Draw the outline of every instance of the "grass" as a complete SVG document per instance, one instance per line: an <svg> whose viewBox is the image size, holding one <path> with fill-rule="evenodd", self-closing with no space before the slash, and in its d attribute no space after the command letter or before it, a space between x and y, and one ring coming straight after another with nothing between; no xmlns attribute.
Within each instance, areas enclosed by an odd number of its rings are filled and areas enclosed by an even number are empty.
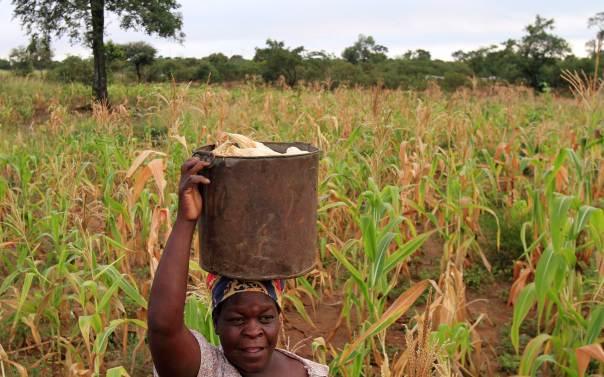
<svg viewBox="0 0 604 377"><path fill-rule="evenodd" d="M353 336L345 345L315 340L317 356L329 363L333 375L352 376L430 374L424 365L432 365L444 375L484 375L487 370L478 327L472 323L481 313L467 314L466 289L479 293L497 279L514 281L509 295L515 299L514 317L502 338L510 340L499 362L501 374L538 375L547 369L551 375L582 375L576 350L601 343L604 317L601 266L604 258L602 190L604 143L601 130L604 113L600 92L577 95L577 99L547 95L537 96L523 88L497 87L473 91L467 88L447 96L433 86L422 93L379 89L341 88L331 91L308 88L276 89L251 82L230 89L203 85L111 85L112 109L90 105L89 88L8 76L0 82L0 302L0 344L8 354L0 353L0 366L6 375L17 375L22 367L34 375L50 371L61 376L73 371L86 376L143 375L150 370L150 357L145 344L145 311L149 286L175 211L178 168L196 146L212 143L221 129L246 134L263 141L292 140L310 142L324 150L320 166L318 223L321 264L315 273L290 284L290 304L311 298L319 301L336 291L343 296L341 322ZM207 297L195 247L193 251L187 323L215 341L207 311ZM405 319L408 338L425 358L414 358L400 345L387 344L387 332ZM153 150L138 167L131 164L145 150ZM592 360L590 372L604 373ZM296 305L304 317L303 305Z"/></svg>

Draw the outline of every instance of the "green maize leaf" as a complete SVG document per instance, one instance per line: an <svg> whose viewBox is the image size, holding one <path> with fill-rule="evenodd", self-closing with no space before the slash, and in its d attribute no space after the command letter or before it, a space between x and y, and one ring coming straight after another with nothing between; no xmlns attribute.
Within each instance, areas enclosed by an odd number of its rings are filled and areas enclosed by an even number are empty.
<svg viewBox="0 0 604 377"><path fill-rule="evenodd" d="M551 364L558 365L558 364L554 356L549 354L545 354L538 356L533 364L533 366L531 370L531 376L537 375L537 371L540 369L543 364L547 362Z"/></svg>
<svg viewBox="0 0 604 377"><path fill-rule="evenodd" d="M315 324L314 323L308 314L305 308L303 303L298 297L284 293L283 298L291 302L294 306L296 310L304 320L314 328L316 328Z"/></svg>
<svg viewBox="0 0 604 377"><path fill-rule="evenodd" d="M419 235L410 240L397 250L388 256L387 260L383 269L384 273L387 273L397 266L403 260L410 256L422 246L425 242L434 232L434 230Z"/></svg>
<svg viewBox="0 0 604 377"><path fill-rule="evenodd" d="M535 283L534 282L527 285L521 292L514 306L513 319L510 335L512 344L518 354L519 351L519 332L520 326L526 316L535 303L536 301Z"/></svg>
<svg viewBox="0 0 604 377"><path fill-rule="evenodd" d="M325 205L319 208L317 212L320 214L320 213L324 213L331 209L341 207L348 207L348 204L344 202L340 201L338 202L332 202Z"/></svg>
<svg viewBox="0 0 604 377"><path fill-rule="evenodd" d="M362 126L358 126L353 129L348 136L348 137L345 142L344 145L347 149L351 147L357 140L361 135Z"/></svg>
<svg viewBox="0 0 604 377"><path fill-rule="evenodd" d="M112 238L106 235L101 236L112 246L118 250L128 250L128 248L119 240L115 240ZM114 234L118 234L119 236L119 231L116 230Z"/></svg>
<svg viewBox="0 0 604 377"><path fill-rule="evenodd" d="M108 326L100 332L96 338L93 349L97 356L105 353L108 342L110 337L113 333L117 327L127 323L133 324L142 328L146 330L147 328L146 324L144 321L133 319L120 319L116 320L112 320Z"/></svg>
<svg viewBox="0 0 604 377"><path fill-rule="evenodd" d="M130 377L125 368L121 366L117 367L115 367L107 370L106 377Z"/></svg>
<svg viewBox="0 0 604 377"><path fill-rule="evenodd" d="M494 219L496 224L496 244L498 250L500 248L501 240L501 228L498 216L497 215L493 210L487 207L480 205L474 205L474 207L479 209L485 212L490 214Z"/></svg>
<svg viewBox="0 0 604 377"><path fill-rule="evenodd" d="M15 314L13 324L14 329L20 318L21 310L22 310L29 293L35 273L27 273L25 277L24 282L19 295L18 305Z"/></svg>
<svg viewBox="0 0 604 377"><path fill-rule="evenodd" d="M588 323L587 328L587 332L584 344L591 344L595 343L604 328L604 304L600 304L590 314Z"/></svg>
<svg viewBox="0 0 604 377"><path fill-rule="evenodd" d="M91 330L96 334L101 333L103 326L101 317L97 313L90 315L78 316L78 325L85 341L88 343L90 338Z"/></svg>
<svg viewBox="0 0 604 377"><path fill-rule="evenodd" d="M541 334L531 340L527 345L521 359L519 368L518 375L523 376L534 376L533 372L535 372L533 367L538 355L540 354L543 348L545 342L549 340L552 337L548 334Z"/></svg>
<svg viewBox="0 0 604 377"><path fill-rule="evenodd" d="M583 165L581 161L573 149L569 148L564 149L564 150L566 154L569 158L570 160L573 164L578 176L578 180L580 181L582 180L583 172Z"/></svg>
<svg viewBox="0 0 604 377"><path fill-rule="evenodd" d="M573 225L573 230L571 235L572 239L576 239L581 231L587 226L590 220L592 215L596 213L599 209L589 206L583 206L579 207L578 215Z"/></svg>
<svg viewBox="0 0 604 377"><path fill-rule="evenodd" d="M125 257L125 255L121 255L108 265L100 266L103 268L97 268L98 272L94 275L93 280L97 280L111 269L115 265L123 258Z"/></svg>
<svg viewBox="0 0 604 377"><path fill-rule="evenodd" d="M134 300L136 304L143 308L147 309L147 302L138 291L138 289L127 281L124 278L112 264L106 269L107 273L111 278L114 282L117 281L121 290L133 300Z"/></svg>
<svg viewBox="0 0 604 377"><path fill-rule="evenodd" d="M98 286L96 282L91 280L87 280L80 284L80 287L81 291L87 292L91 292L94 297L98 296L97 295L98 290Z"/></svg>
<svg viewBox="0 0 604 377"><path fill-rule="evenodd" d="M376 257L376 252L377 236L376 232L375 223L370 216L362 215L360 219L360 225L362 233L363 242L364 250L368 257L370 261L374 261Z"/></svg>
<svg viewBox="0 0 604 377"><path fill-rule="evenodd" d="M18 270L16 270L4 278L3 282L0 286L0 296L12 285L14 281L18 276L22 274L22 272Z"/></svg>
<svg viewBox="0 0 604 377"><path fill-rule="evenodd" d="M373 264L371 269L371 273L369 279L369 286L374 288L379 277L384 276L383 268L389 246L396 236L396 233L389 232L384 235L380 240L378 245L376 259Z"/></svg>
<svg viewBox="0 0 604 377"><path fill-rule="evenodd" d="M219 345L219 340L215 332L211 315L211 309L210 304L195 296L189 296L185 302L184 317L185 323L188 328L195 330L202 334L212 345Z"/></svg>
<svg viewBox="0 0 604 377"><path fill-rule="evenodd" d="M101 313L105 310L109 303L111 299L116 293L119 287L119 282L115 281L109 289L107 289L97 306L97 313Z"/></svg>
<svg viewBox="0 0 604 377"><path fill-rule="evenodd" d="M565 236L565 229L568 222L569 211L576 198L569 196L557 195L554 199L550 214L550 232L552 241L552 245L555 252L559 253L561 250Z"/></svg>
<svg viewBox="0 0 604 377"><path fill-rule="evenodd" d="M544 304L555 278L559 276L559 271L565 270L566 264L566 260L560 255L555 253L551 248L547 248L544 254L539 259L535 274L535 291L538 304L538 308L539 318L541 318L544 306ZM560 286L561 281L556 281L556 286ZM553 294L559 294L556 290Z"/></svg>
<svg viewBox="0 0 604 377"><path fill-rule="evenodd" d="M546 174L546 197L549 198L552 196L555 188L555 180L557 172L559 171L566 159L567 154L563 148L558 154L551 168Z"/></svg>
<svg viewBox="0 0 604 377"><path fill-rule="evenodd" d="M96 334L100 333L102 331L103 325L103 321L101 317L98 313L94 313L96 314L91 315L91 323L92 327Z"/></svg>
<svg viewBox="0 0 604 377"><path fill-rule="evenodd" d="M111 237L105 236L105 238L111 245L115 246L118 250L122 250L126 248L122 247L123 243L120 231L118 230L116 221L110 221L115 219L111 216L108 221L110 230Z"/></svg>
<svg viewBox="0 0 604 377"><path fill-rule="evenodd" d="M598 209L592 213L591 217L590 226L590 234L595 243L599 246L601 250L604 250L604 209Z"/></svg>
<svg viewBox="0 0 604 377"><path fill-rule="evenodd" d="M527 246L526 239L526 235L528 231L528 227L532 225L528 222L527 222L522 225L521 230L521 236L523 247L524 253L523 255L528 259L530 259L530 254L541 242L545 237L547 233L543 233L535 240L531 244Z"/></svg>
<svg viewBox="0 0 604 377"><path fill-rule="evenodd" d="M379 232L379 238L383 237L386 233L398 233L400 228L400 224L402 223L404 218L401 216L397 216L390 214L390 220L386 226L382 228ZM392 210L395 211L397 210Z"/></svg>
<svg viewBox="0 0 604 377"><path fill-rule="evenodd" d="M320 297L318 292L316 290L310 283L307 279L303 277L298 277L300 278L296 278L296 282L301 285L303 290L309 295L313 297L318 299Z"/></svg>
<svg viewBox="0 0 604 377"><path fill-rule="evenodd" d="M363 276L360 271L353 266L343 254L334 247L330 247L329 249L332 254L336 259L340 263L347 269L353 278L358 284L362 291L364 297L371 310L373 310L374 305L372 300L370 299L368 286ZM350 247L353 243L350 240L344 247Z"/></svg>
<svg viewBox="0 0 604 377"><path fill-rule="evenodd" d="M565 261L566 266L570 267L576 265L576 248L573 247L567 243L562 249L561 248L560 254L563 258Z"/></svg>
<svg viewBox="0 0 604 377"><path fill-rule="evenodd" d="M332 254L338 261L340 263L344 266L356 281L360 284L364 285L365 283L363 276L359 270L351 264L345 256L338 250L334 247L330 247L329 249Z"/></svg>
<svg viewBox="0 0 604 377"><path fill-rule="evenodd" d="M533 207L531 216L535 224L533 226L537 227L537 229L543 229L544 221L544 211L543 206L540 199L540 194L538 190L534 190L532 193L532 199Z"/></svg>

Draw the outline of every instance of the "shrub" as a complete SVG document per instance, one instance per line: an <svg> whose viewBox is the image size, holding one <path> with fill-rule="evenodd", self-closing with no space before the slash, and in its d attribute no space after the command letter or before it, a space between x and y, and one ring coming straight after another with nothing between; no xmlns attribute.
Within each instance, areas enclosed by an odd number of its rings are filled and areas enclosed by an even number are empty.
<svg viewBox="0 0 604 377"><path fill-rule="evenodd" d="M85 59L75 56L69 56L59 63L51 70L48 73L48 78L56 81L68 83L78 82L88 84L92 82L94 74L93 69L93 62L89 59Z"/></svg>

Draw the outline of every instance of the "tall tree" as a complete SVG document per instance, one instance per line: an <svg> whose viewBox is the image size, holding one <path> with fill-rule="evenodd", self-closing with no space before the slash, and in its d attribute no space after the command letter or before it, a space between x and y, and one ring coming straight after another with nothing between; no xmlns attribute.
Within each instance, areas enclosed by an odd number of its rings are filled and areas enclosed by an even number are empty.
<svg viewBox="0 0 604 377"><path fill-rule="evenodd" d="M12 49L9 56L9 60L14 70L21 75L26 75L30 73L35 69L42 69L49 68L52 62L52 51L50 45L50 38L47 36L41 38L37 35L32 35L29 43L26 47L22 46Z"/></svg>
<svg viewBox="0 0 604 377"><path fill-rule="evenodd" d="M588 28L596 28L597 30L595 38L593 41L593 51L595 60L594 73L594 84L596 84L596 81L599 77L598 70L600 63L600 55L602 50L602 46L604 41L604 12L600 12L588 19Z"/></svg>
<svg viewBox="0 0 604 377"><path fill-rule="evenodd" d="M427 61L431 60L431 54L429 51L422 49L416 49L415 51L409 50L405 53L402 56L403 59L410 60L418 60ZM454 54L454 58L456 57Z"/></svg>
<svg viewBox="0 0 604 377"><path fill-rule="evenodd" d="M291 49L285 47L285 42L268 39L266 42L267 48L256 48L254 61L262 64L262 75L265 80L270 82L274 82L283 76L286 81L287 85L291 86L295 85L298 79L298 72L303 61L301 53L305 50L303 46Z"/></svg>
<svg viewBox="0 0 604 377"><path fill-rule="evenodd" d="M29 45L26 48L31 57L34 68L39 69L49 68L49 67L52 62L52 58L53 54L50 44L50 37L47 35L44 36L32 35Z"/></svg>
<svg viewBox="0 0 604 377"><path fill-rule="evenodd" d="M567 42L562 38L551 33L554 29L554 19L547 19L537 15L533 24L526 26L525 30L527 34L523 36L520 42L519 51L524 59L524 68L530 84L534 89L539 89L543 78L543 72L555 65L557 59L562 59L570 52L570 48Z"/></svg>
<svg viewBox="0 0 604 377"><path fill-rule="evenodd" d="M33 61L29 52L27 48L23 46L19 46L10 50L9 56L9 60L11 68L16 74L23 76L30 74L33 70Z"/></svg>
<svg viewBox="0 0 604 377"><path fill-rule="evenodd" d="M134 65L137 76L138 81L141 82L142 80L142 67L146 65L150 65L154 61L157 50L153 46L141 41L137 42L128 43L122 46L126 60Z"/></svg>
<svg viewBox="0 0 604 377"><path fill-rule="evenodd" d="M376 63L387 59L385 54L388 52L388 48L382 45L377 44L372 36L367 36L360 34L357 41L351 46L346 48L342 53L342 57L350 63L355 64L362 62L365 63L369 62Z"/></svg>
<svg viewBox="0 0 604 377"><path fill-rule="evenodd" d="M97 100L104 102L108 101L106 58L104 48L105 14L107 11L116 14L120 20L120 26L124 29L142 30L149 34L155 34L161 37L167 37L182 39L185 35L181 32L182 24L182 15L176 11L180 6L176 0L79 0L72 1L55 0L11 0L14 7L14 16L20 19L23 26L29 34L53 35L57 37L68 36L73 43L83 43L92 48L94 64L93 92Z"/></svg>

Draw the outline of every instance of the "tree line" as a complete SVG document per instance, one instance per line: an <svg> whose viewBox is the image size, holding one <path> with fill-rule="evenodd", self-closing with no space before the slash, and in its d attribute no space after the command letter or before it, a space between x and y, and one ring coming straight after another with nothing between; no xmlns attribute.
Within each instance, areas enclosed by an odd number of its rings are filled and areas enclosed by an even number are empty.
<svg viewBox="0 0 604 377"><path fill-rule="evenodd" d="M66 13L72 12L79 15L82 25L75 23L75 17L60 17L49 21L47 9L25 7L32 1L12 0L16 6L15 12L32 36L29 45L12 49L8 60L0 59L0 69L9 69L26 76L35 70L43 70L47 78L63 82L93 83L93 91L97 99L107 100L106 81L155 82L174 80L180 82L197 81L211 83L237 82L257 78L269 83L292 86L302 83L319 82L334 87L340 85L382 85L389 88L424 89L433 81L446 90L453 90L470 84L500 82L530 86L540 91L550 88L564 88L567 84L559 77L564 70L581 71L598 78L602 71L602 47L604 39L604 12L597 13L587 20L587 26L594 30L594 39L587 43L588 57L574 56L567 41L555 34L555 21L537 15L533 23L525 27L523 36L519 39L509 39L500 43L470 51L455 51L452 61L433 59L429 51L421 49L410 51L396 57L388 57L388 48L377 43L372 36L359 35L358 39L338 56L322 51L310 51L301 46L289 47L282 41L268 39L265 46L256 48L254 58L248 59L238 55L228 56L218 52L202 58L174 58L157 56L157 50L146 42L134 42L121 44L99 40L98 29L104 29L103 19L97 21L90 10L64 9ZM170 0L156 0L156 16L143 9L148 3L136 0L122 1L102 0L104 9L121 12L123 28L140 28L152 34L182 39L182 18L176 11L178 4ZM55 24L55 36L65 34L90 46L94 55L87 59L70 56L61 61L53 60L49 33L43 28L52 20ZM44 0L32 3L45 3L49 9L69 2Z"/></svg>

